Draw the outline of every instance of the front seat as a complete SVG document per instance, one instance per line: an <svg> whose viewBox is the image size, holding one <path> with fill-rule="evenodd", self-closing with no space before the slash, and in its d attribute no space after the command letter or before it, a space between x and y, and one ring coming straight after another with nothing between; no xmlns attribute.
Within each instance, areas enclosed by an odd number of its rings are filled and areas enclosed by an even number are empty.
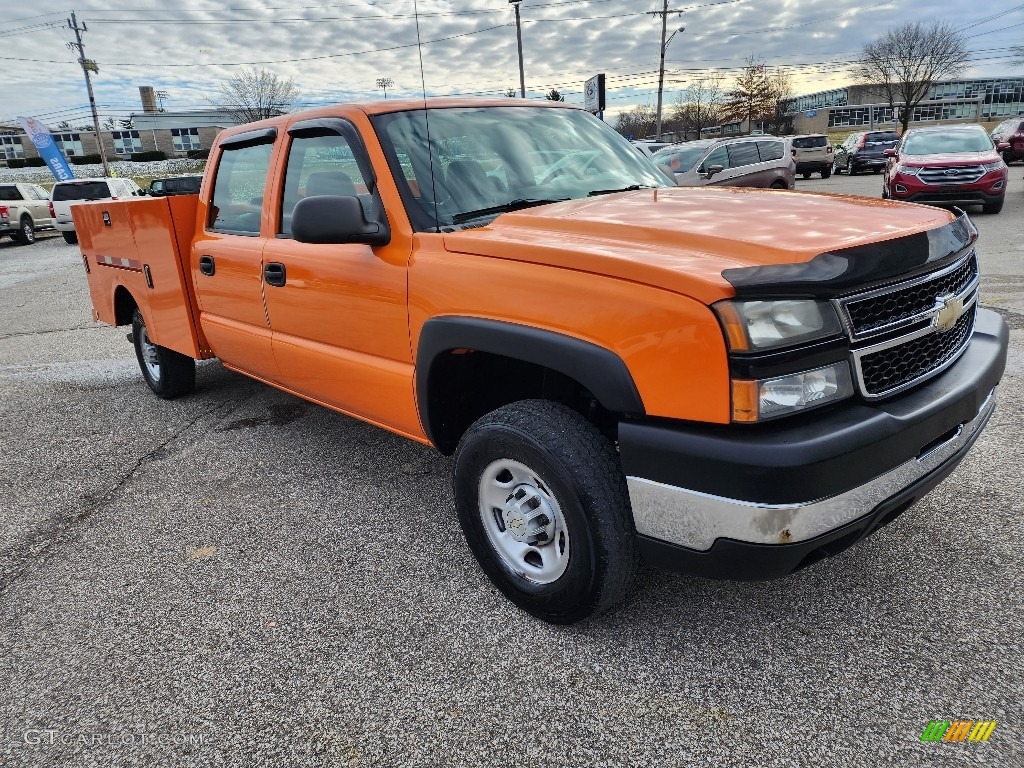
<svg viewBox="0 0 1024 768"><path fill-rule="evenodd" d="M495 188L489 181L483 166L476 160L455 160L448 165L446 176L446 185L451 196L465 210L472 210L495 205Z"/></svg>

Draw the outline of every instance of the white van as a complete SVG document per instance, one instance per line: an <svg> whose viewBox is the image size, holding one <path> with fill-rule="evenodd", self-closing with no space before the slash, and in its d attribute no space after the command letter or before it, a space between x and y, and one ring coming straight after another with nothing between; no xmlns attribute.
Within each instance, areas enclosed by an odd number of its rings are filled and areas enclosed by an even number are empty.
<svg viewBox="0 0 1024 768"><path fill-rule="evenodd" d="M55 228L61 232L66 242L72 245L78 241L71 215L71 206L74 202L113 199L114 200L145 194L142 190L132 179L122 178L89 178L57 182L51 190L49 207Z"/></svg>

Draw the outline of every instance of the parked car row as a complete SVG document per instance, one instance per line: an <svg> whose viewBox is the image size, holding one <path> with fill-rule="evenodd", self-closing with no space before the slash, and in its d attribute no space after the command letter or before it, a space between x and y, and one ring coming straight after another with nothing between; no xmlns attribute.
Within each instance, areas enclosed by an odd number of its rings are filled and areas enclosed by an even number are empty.
<svg viewBox="0 0 1024 768"><path fill-rule="evenodd" d="M760 135L739 138L699 140L668 146L654 153L650 159L674 178L679 186L742 186L781 189L794 189L795 183L796 162L785 138Z"/></svg>
<svg viewBox="0 0 1024 768"><path fill-rule="evenodd" d="M57 182L49 192L40 185L25 183L0 184L0 236L5 235L22 244L35 243L35 231L54 228L61 233L67 243L74 244L78 241L71 215L71 204L82 201L115 200L144 195L161 196L198 193L202 175L191 174L182 176L153 180L148 190L142 190L134 180L126 178L88 178Z"/></svg>

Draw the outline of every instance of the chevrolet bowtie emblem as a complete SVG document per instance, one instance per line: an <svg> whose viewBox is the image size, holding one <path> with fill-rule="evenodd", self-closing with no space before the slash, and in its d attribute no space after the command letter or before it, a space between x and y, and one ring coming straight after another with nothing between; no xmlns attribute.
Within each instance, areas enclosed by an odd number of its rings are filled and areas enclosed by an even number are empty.
<svg viewBox="0 0 1024 768"><path fill-rule="evenodd" d="M937 311L934 316L933 325L938 332L946 332L952 329L958 320L964 314L964 302L963 298L958 298L952 295L937 296L935 307Z"/></svg>

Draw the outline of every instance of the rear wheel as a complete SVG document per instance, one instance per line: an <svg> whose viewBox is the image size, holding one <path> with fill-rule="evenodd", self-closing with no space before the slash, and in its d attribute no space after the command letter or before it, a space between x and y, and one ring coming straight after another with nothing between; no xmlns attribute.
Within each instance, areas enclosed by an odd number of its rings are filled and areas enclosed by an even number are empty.
<svg viewBox="0 0 1024 768"><path fill-rule="evenodd" d="M830 165L821 171L821 179L827 179L831 176L832 172L832 168Z"/></svg>
<svg viewBox="0 0 1024 768"><path fill-rule="evenodd" d="M153 343L150 338L141 312L137 308L132 319L133 341L140 368L149 387L162 399L173 399L188 393L194 389L195 379L195 359Z"/></svg>
<svg viewBox="0 0 1024 768"><path fill-rule="evenodd" d="M813 175L809 172L802 172L801 175L803 179L808 179Z"/></svg>
<svg viewBox="0 0 1024 768"><path fill-rule="evenodd" d="M31 245L36 241L33 222L29 216L23 216L20 221L19 229L16 233L12 233L12 239L23 245Z"/></svg>
<svg viewBox="0 0 1024 768"><path fill-rule="evenodd" d="M857 175L858 171L855 165L851 162L849 162L847 168L849 175L853 176Z"/></svg>
<svg viewBox="0 0 1024 768"><path fill-rule="evenodd" d="M839 167L838 160L834 160L833 163L832 168L832 172L836 174L840 174L843 170Z"/></svg>
<svg viewBox="0 0 1024 768"><path fill-rule="evenodd" d="M459 520L469 547L489 579L509 600L533 616L555 624L569 624L604 611L624 597L633 585L639 564L624 474L614 447L587 419L561 404L542 400L525 400L506 405L478 419L464 434L455 456L455 496Z"/></svg>
<svg viewBox="0 0 1024 768"><path fill-rule="evenodd" d="M62 231L62 235L66 243L71 244L76 244L78 241L78 237L76 231Z"/></svg>
<svg viewBox="0 0 1024 768"><path fill-rule="evenodd" d="M782 190L789 189L787 185L782 179L777 179L771 183L770 188L773 189L778 189Z"/></svg>
<svg viewBox="0 0 1024 768"><path fill-rule="evenodd" d="M998 214L1003 208L1005 198L1000 198L997 202L983 205L983 212L986 214Z"/></svg>

